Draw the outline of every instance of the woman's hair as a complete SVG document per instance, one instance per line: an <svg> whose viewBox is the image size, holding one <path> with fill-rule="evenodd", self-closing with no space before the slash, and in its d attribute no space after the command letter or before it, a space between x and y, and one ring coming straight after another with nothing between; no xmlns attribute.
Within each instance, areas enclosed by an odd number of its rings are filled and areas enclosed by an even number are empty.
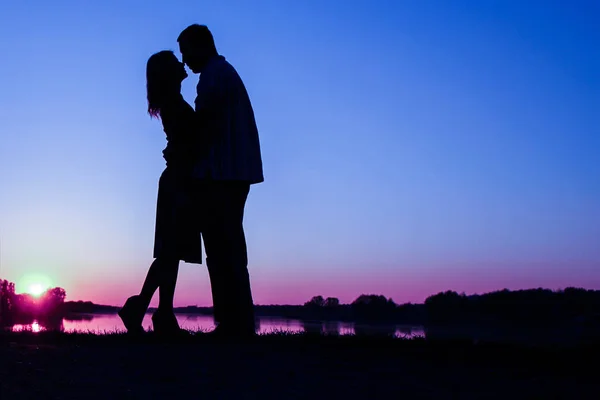
<svg viewBox="0 0 600 400"><path fill-rule="evenodd" d="M148 60L146 70L146 75L147 81L146 86L147 90L148 112L151 117L159 118L162 105L168 95L172 94L175 83L175 67L178 66L178 60L172 51L166 50L152 55Z"/></svg>

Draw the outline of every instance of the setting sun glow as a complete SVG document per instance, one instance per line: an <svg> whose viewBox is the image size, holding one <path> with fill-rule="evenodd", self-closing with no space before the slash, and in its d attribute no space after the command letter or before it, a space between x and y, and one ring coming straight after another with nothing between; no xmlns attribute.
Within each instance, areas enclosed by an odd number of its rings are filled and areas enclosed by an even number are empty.
<svg viewBox="0 0 600 400"><path fill-rule="evenodd" d="M43 274L35 273L33 274L28 274L21 277L17 283L16 291L19 293L26 293L32 296L37 297L43 295L45 291L54 286L51 279L47 276Z"/></svg>
<svg viewBox="0 0 600 400"><path fill-rule="evenodd" d="M40 284L32 284L29 288L28 292L32 295L37 297L43 294L45 290L45 288Z"/></svg>

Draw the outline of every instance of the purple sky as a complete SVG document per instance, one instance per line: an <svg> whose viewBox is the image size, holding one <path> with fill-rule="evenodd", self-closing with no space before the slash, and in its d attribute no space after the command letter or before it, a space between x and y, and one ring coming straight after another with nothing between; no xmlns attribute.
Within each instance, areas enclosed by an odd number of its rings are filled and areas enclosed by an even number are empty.
<svg viewBox="0 0 600 400"><path fill-rule="evenodd" d="M318 294L349 302L362 293L384 294L398 302L421 302L429 294L449 289L471 293L506 288L581 286L600 289L600 29L600 7L596 1L316 1L178 1L162 2L105 0L101 2L19 1L0 11L0 140L0 277L16 282L19 292L36 282L64 287L69 298L118 305L139 289L152 258L157 182L164 165L161 152L166 143L161 125L145 113L145 62L152 53L165 49L177 50L176 37L190 23L205 23L212 29L219 51L229 59L245 81L254 106L261 136L266 182L253 187L247 204L246 221L251 275L256 303L301 303ZM183 265L175 303L210 305L210 294L205 266ZM197 76L189 75L183 94L192 103Z"/></svg>

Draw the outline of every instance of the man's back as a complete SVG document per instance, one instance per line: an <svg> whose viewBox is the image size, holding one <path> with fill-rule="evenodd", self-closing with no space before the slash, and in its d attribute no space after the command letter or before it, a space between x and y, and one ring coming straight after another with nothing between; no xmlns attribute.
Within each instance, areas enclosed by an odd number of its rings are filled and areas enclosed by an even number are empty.
<svg viewBox="0 0 600 400"><path fill-rule="evenodd" d="M217 56L212 58L202 71L197 88L197 97L195 102L196 110L199 115L211 115L210 132L213 138L209 157L205 165L199 167L198 174L205 176L207 172L212 179L244 181L252 184L264 181L259 137L253 109L246 88L234 67L221 56Z"/></svg>

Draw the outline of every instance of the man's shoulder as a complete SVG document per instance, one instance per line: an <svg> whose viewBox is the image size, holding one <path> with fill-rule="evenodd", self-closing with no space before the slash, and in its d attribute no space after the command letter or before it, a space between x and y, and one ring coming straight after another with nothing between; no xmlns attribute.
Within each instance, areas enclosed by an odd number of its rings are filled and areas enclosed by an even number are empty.
<svg viewBox="0 0 600 400"><path fill-rule="evenodd" d="M227 60L225 56L219 55L213 60L213 64L215 68L220 70L233 68L232 64Z"/></svg>
<svg viewBox="0 0 600 400"><path fill-rule="evenodd" d="M228 60L223 56L220 55L212 59L211 59L201 72L201 78L204 76L209 76L217 74L221 74L227 71L235 70Z"/></svg>
<svg viewBox="0 0 600 400"><path fill-rule="evenodd" d="M226 84L231 84L239 80L239 76L236 70L231 63L223 58L218 64L215 68L214 75L214 80L219 81Z"/></svg>
<svg viewBox="0 0 600 400"><path fill-rule="evenodd" d="M203 82L207 83L211 83L215 81L229 78L237 74L234 68L224 57L220 56L216 59L211 61L205 68L201 73L198 83L198 86L202 84Z"/></svg>

